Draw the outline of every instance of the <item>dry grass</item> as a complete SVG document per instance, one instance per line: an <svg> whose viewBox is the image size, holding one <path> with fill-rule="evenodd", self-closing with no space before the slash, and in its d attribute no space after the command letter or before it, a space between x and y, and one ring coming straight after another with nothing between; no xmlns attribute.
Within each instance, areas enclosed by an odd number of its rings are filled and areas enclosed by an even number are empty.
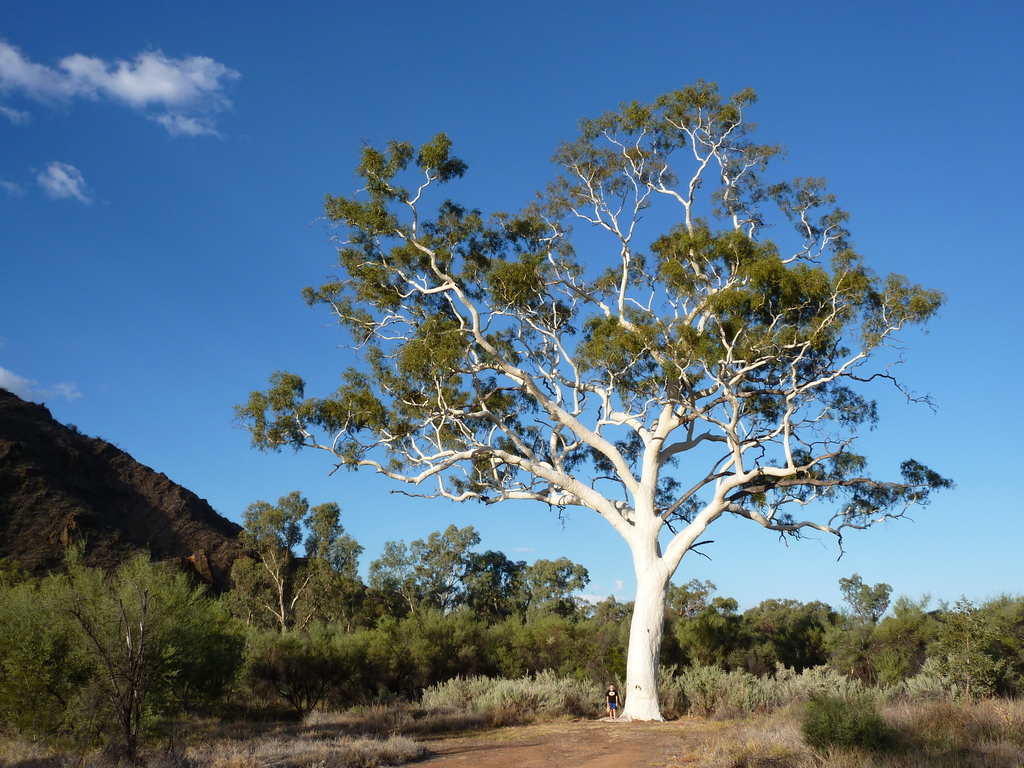
<svg viewBox="0 0 1024 768"><path fill-rule="evenodd" d="M854 749L835 749L819 753L804 744L800 729L801 707L794 706L769 714L721 723L721 727L705 732L692 743L692 762L705 768L1019 768L1024 765L1024 702L994 700L973 704L935 702L924 704L893 704L883 709L882 714L897 735L897 742L890 754L874 754Z"/></svg>
<svg viewBox="0 0 1024 768"><path fill-rule="evenodd" d="M429 749L409 736L388 728L380 729L381 720L356 716L323 717L300 725L288 724L226 723L196 720L170 726L158 747L143 754L143 764L149 768L376 768L380 766L397 766L423 759L429 755ZM0 740L0 766L10 768L111 768L110 758L102 754L73 755L16 739ZM394 714L390 719L397 723L402 717Z"/></svg>
<svg viewBox="0 0 1024 768"><path fill-rule="evenodd" d="M803 705L794 704L771 713L727 720L691 720L672 766L712 768L1016 768L1024 765L1024 702L993 700L970 705L943 701L889 704L881 712L897 736L892 752L877 755L847 748L817 753L804 743L801 728ZM340 713L312 713L300 724L236 723L192 720L168 726L158 749L144 755L147 768L369 768L407 763L427 757L429 751L414 739L441 739L491 727L492 716L479 713L432 711L406 706L381 706ZM60 754L26 741L0 739L0 767L22 768L106 768L111 764L102 755L80 756ZM489 732L497 739L517 733L514 728ZM572 730L579 725L565 720L559 727Z"/></svg>
<svg viewBox="0 0 1024 768"><path fill-rule="evenodd" d="M694 741L691 759L703 768L802 768L819 765L812 750L803 743L799 720L791 710L781 710L770 715L755 716L719 723L720 727L704 732Z"/></svg>
<svg viewBox="0 0 1024 768"><path fill-rule="evenodd" d="M285 768L324 768L337 766L348 768L373 768L398 765L421 759L428 754L425 747L405 736L392 736L385 739L341 736L329 739L310 737L291 739L274 738L250 740L246 742L187 748L179 765L200 768L267 768L271 766ZM163 765L152 765L152 768L177 768L172 760Z"/></svg>
<svg viewBox="0 0 1024 768"><path fill-rule="evenodd" d="M60 766L64 764L56 761L60 758L45 746L16 738L10 739L0 739L0 766L16 766L20 768L50 768L50 766Z"/></svg>

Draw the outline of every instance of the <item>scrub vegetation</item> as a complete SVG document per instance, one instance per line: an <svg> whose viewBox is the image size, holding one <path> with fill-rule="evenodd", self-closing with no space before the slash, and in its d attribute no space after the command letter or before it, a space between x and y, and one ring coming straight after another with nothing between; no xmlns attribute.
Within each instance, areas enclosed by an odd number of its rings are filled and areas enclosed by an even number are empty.
<svg viewBox="0 0 1024 768"><path fill-rule="evenodd" d="M354 561L313 562L336 549L308 536L305 557L293 556L282 580L254 580L220 596L196 587L185 573L140 556L110 574L85 566L72 548L63 569L43 578L31 577L7 560L0 570L0 764L26 766L141 764L156 766L246 766L391 765L422 759L446 737L554 720L591 723L603 717L602 692L609 681L623 681L632 603L584 604L574 594L588 581L585 569L570 562L512 562L499 552L478 552L475 530L450 527L419 542L392 542L370 568L370 583L364 583ZM771 599L745 612L706 581L671 586L660 658L659 695L666 717L678 723L684 751L701 765L1017 765L1024 757L1024 597L1003 595L980 604L931 605L927 597L891 599L888 584L865 585L857 574L842 580L844 606ZM280 622L280 583L289 604L300 586L310 594L344 594L343 601L295 602L301 620ZM359 549L334 518L333 541L357 558Z"/></svg>

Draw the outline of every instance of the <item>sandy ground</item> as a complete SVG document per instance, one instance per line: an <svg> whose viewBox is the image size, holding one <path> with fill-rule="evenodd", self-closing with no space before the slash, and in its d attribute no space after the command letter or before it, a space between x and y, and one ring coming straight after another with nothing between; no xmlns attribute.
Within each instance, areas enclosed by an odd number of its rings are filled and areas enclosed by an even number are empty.
<svg viewBox="0 0 1024 768"><path fill-rule="evenodd" d="M435 755L419 764L431 768L583 768L616 768L651 767L670 768L692 764L691 750L686 744L707 729L706 725L693 721L678 721L666 723L638 723L601 721L558 722L502 729L481 736L450 739L426 743Z"/></svg>

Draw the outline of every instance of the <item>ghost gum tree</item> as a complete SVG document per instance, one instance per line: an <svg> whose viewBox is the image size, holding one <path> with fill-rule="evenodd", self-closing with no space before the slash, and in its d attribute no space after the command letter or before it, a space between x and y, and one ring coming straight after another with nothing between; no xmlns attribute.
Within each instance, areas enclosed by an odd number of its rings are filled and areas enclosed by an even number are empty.
<svg viewBox="0 0 1024 768"><path fill-rule="evenodd" d="M702 81L646 104L634 103L582 123L579 138L556 151L559 174L537 201L518 214L483 214L437 195L437 188L467 172L443 133L417 149L405 141L364 148L357 172L364 187L351 197L326 197L327 216L339 226L339 276L303 293L309 305L327 305L350 336L361 366L343 372L341 388L325 398L306 397L301 377L280 371L237 412L259 448L311 447L332 453L339 467L369 467L398 481L428 488L422 495L491 504L529 499L558 508L586 507L602 515L630 546L638 584L628 652L625 718L661 720L656 685L667 586L682 557L700 544L706 528L724 515L742 518L782 536L814 531L842 535L904 514L950 482L913 460L903 462L901 479L875 479L854 447L857 429L876 422L876 404L862 392L868 384L901 386L890 370L900 351L899 331L932 318L944 297L894 274L881 279L865 266L848 239L847 218L819 178L769 184L764 175L781 148L755 143L745 113L756 99L749 89L725 100L714 85ZM643 228L671 221L660 233Z"/></svg>

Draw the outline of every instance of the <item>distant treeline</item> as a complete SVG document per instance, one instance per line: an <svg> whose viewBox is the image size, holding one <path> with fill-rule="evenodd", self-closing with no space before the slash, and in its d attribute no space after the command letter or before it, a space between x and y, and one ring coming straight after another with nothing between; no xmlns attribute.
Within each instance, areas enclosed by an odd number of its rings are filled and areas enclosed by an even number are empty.
<svg viewBox="0 0 1024 768"><path fill-rule="evenodd" d="M109 575L83 565L81 551L69 551L64 571L34 580L11 561L0 561L0 726L32 735L111 744L132 755L147 724L174 713L260 716L419 698L426 689L457 677L482 676L516 678L548 672L594 683L623 682L632 604L609 599L591 606L575 596L589 582L585 568L568 560L511 561L499 551L478 552L479 537L473 529L451 527L410 544L391 542L369 568L365 584L357 569L362 548L342 530L336 504L312 508L296 493L272 505L260 502L247 509L245 540L255 557L235 563L235 589L218 598L193 584L188 575L140 556ZM845 603L840 610L818 601L770 600L741 613L735 599L715 595L715 585L697 580L670 588L661 663L667 671L711 669L764 677L822 667L868 686L903 686L907 694L964 697L1017 696L1024 692L1024 597L1000 597L976 606L966 601L930 607L928 598L892 598L888 584L866 585L855 575L840 581Z"/></svg>

